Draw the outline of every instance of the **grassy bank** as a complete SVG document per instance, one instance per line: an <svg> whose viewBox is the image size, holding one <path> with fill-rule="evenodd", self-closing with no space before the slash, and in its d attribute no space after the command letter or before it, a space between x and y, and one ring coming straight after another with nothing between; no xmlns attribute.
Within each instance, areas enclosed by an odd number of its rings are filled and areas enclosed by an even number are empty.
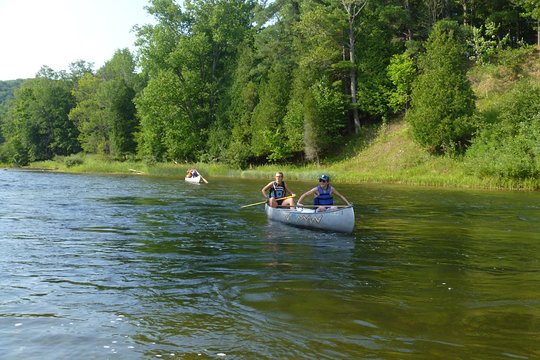
<svg viewBox="0 0 540 360"><path fill-rule="evenodd" d="M380 128L367 144L365 139L361 145L355 144L361 149L328 164L299 166L287 165L282 166L272 165L259 166L244 170L236 169L223 164L209 164L203 163L193 164L159 163L151 165L136 161L117 161L94 155L75 155L50 161L36 162L29 167L54 171L86 173L126 174L165 177L183 177L189 168L196 167L206 178L217 177L235 177L259 179L271 179L277 170L285 171L287 179L313 181L322 173L328 173L336 183L375 183L404 184L422 186L465 188L512 189L536 190L540 188L540 179L521 182L504 182L497 179L479 178L468 174L466 167L460 159L431 156L413 142L408 134L408 126L401 121Z"/></svg>

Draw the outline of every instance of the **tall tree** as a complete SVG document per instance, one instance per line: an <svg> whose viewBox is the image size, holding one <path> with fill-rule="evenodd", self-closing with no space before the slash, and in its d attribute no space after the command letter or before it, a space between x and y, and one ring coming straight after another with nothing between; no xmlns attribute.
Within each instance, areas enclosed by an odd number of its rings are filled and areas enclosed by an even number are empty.
<svg viewBox="0 0 540 360"><path fill-rule="evenodd" d="M360 125L360 120L357 103L357 63L356 59L357 43L356 45L357 38L358 24L357 24L360 13L366 5L368 1L366 0L340 0L347 16L348 28L347 34L348 36L347 48L348 52L348 59L350 63L349 78L350 76L351 103L355 132L359 134L361 123Z"/></svg>
<svg viewBox="0 0 540 360"><path fill-rule="evenodd" d="M153 0L148 9L158 20L157 25L140 27L138 33L143 69L150 77L148 86L152 87L152 91L144 91L138 101L138 112L141 119L141 141L151 138L143 133L155 131L144 127L154 122L145 118L156 115L153 111L159 111L159 106L153 106L152 102L162 102L165 98L171 104L162 104L166 113L158 118L167 118L174 114L178 117L169 123L180 126L176 129L179 143L166 143L166 146L179 147L179 149L166 149L165 154L181 154L192 159L197 158L204 150L210 128L217 118L218 109L226 108L222 103L228 101L226 94L230 85L239 43L250 26L253 1L243 0L228 1L222 0L210 1L194 0L184 1L185 10L170 0ZM160 98L147 98L151 93L153 97L159 94L159 81L166 81L165 94ZM154 147L147 144L139 144L145 152ZM182 150L188 145L192 148L188 155ZM170 88L171 83L177 83L177 89ZM179 109L170 112L173 106ZM189 129L195 133L184 133ZM171 74L177 79L170 79ZM181 143L186 138L187 144ZM164 154L153 154L160 157ZM192 139L198 139L193 144ZM186 125L179 125L188 121Z"/></svg>
<svg viewBox="0 0 540 360"><path fill-rule="evenodd" d="M462 152L468 146L474 130L471 125L470 118L475 110L475 97L466 75L467 69L466 50L459 26L455 21L439 21L434 27L426 44L426 52L421 58L419 64L421 73L413 85L411 108L406 117L411 126L415 140L430 151L434 153L451 153Z"/></svg>
<svg viewBox="0 0 540 360"><path fill-rule="evenodd" d="M233 83L230 89L230 95L231 102L227 112L227 116L230 122L231 134L227 148L226 159L229 163L245 168L254 156L251 145L252 141L251 121L253 112L258 100L257 85L252 72L254 65L254 54L252 42L253 38L246 38L241 48L236 70L233 76Z"/></svg>
<svg viewBox="0 0 540 360"><path fill-rule="evenodd" d="M117 50L114 56L94 75L88 72L79 79L74 89L73 93L77 100L77 105L69 114L70 119L76 124L79 131L79 139L84 152L112 155L118 157L135 152L135 143L134 134L138 124L135 117L135 108L133 101L137 79L135 72L135 63L133 57L128 49Z"/></svg>

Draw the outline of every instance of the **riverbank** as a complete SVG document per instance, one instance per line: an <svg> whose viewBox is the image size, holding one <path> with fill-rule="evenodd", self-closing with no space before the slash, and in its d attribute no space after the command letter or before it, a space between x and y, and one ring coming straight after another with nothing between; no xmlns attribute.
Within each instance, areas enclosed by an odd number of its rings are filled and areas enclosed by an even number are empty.
<svg viewBox="0 0 540 360"><path fill-rule="evenodd" d="M67 157L58 157L53 161L34 162L24 169L41 169L51 171L86 173L126 174L141 176L172 177L183 177L189 168L196 167L209 181L213 177L232 177L266 179L271 179L277 170L284 171L288 180L313 181L322 173L331 175L333 183L348 183L352 184L369 183L403 184L419 186L516 190L525 190L532 191L540 189L540 178L521 181L505 181L494 178L479 178L469 172L463 159L429 155L413 142L408 135L408 126L402 121L376 128L370 140L355 144L350 144L350 153L328 164L299 166L295 165L270 165L258 166L243 170L223 164L207 163L188 164L172 163L161 163L149 164L138 161L115 161L102 156L77 154Z"/></svg>

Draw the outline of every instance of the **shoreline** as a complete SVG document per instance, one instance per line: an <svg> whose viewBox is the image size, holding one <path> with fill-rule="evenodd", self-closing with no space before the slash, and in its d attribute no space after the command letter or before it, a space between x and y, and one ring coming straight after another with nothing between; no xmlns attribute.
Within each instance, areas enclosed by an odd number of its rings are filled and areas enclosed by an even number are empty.
<svg viewBox="0 0 540 360"><path fill-rule="evenodd" d="M343 169L338 164L326 167L317 167L313 165L302 166L286 165L281 166L273 165L264 165L245 170L232 168L223 164L205 164L201 163L191 164L159 163L151 165L136 161L124 162L101 159L90 156L85 158L81 163L70 166L58 161L47 161L32 163L28 166L22 167L15 167L3 166L2 170L10 170L91 174L141 176L149 176L167 178L183 178L188 169L196 168L207 178L217 177L252 179L271 179L276 171L284 171L288 180L299 181L312 181L323 173L329 174L333 182L339 184L373 184L454 189L474 190L519 191L535 192L539 190L538 180L517 182L503 186L495 179L479 179L474 177L439 174L420 174L409 176L402 174L373 175L368 172L360 172L353 169Z"/></svg>

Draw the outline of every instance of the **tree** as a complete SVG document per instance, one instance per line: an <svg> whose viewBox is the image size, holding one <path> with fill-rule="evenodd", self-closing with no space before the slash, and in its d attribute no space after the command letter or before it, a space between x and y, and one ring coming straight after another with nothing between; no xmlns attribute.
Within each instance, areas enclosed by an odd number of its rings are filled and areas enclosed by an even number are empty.
<svg viewBox="0 0 540 360"><path fill-rule="evenodd" d="M178 154L189 159L196 159L203 154L210 130L222 127L213 125L223 120L219 114L220 110L227 108L230 100L227 96L232 80L238 48L251 24L251 10L254 5L252 1L244 0L230 1L220 0L212 1L192 0L184 2L184 11L171 0L153 0L148 10L158 21L157 25L139 28L138 32L142 66L144 71L151 78L148 84L152 90L142 92L137 108L141 122L141 135L140 140L147 143L140 143L141 151L148 156L160 158L166 155ZM178 143L167 141L161 144L165 149L151 145L154 141L150 133L155 130L143 128L152 125L156 116L160 120L168 119L169 123L178 126L177 130L170 129ZM152 96L160 93L158 81L164 81L164 93L162 98ZM154 148L158 153L148 154ZM189 153L184 152L187 147L191 149ZM176 84L176 89L171 88L172 84Z"/></svg>
<svg viewBox="0 0 540 360"><path fill-rule="evenodd" d="M135 116L135 107L133 101L137 79L135 72L135 63L133 57L127 48L117 51L114 55L95 75L87 72L79 79L73 93L77 100L77 105L69 114L71 120L77 125L79 132L79 139L84 152L104 154L120 157L135 152L135 142L134 135L138 123Z"/></svg>
<svg viewBox="0 0 540 360"><path fill-rule="evenodd" d="M7 118L3 126L3 131L12 161L21 165L31 161L52 159L56 155L67 155L77 152L80 148L77 138L78 132L74 125L68 118L68 113L75 104L75 100L71 94L72 82L64 78L64 74L55 72L45 66L39 73L39 78L25 80L21 86L15 93L15 98L8 112Z"/></svg>
<svg viewBox="0 0 540 360"><path fill-rule="evenodd" d="M348 29L347 33L348 37L347 50L348 48L348 59L351 64L349 74L350 78L351 104L353 116L354 128L356 133L359 133L360 129L360 120L357 105L357 76L356 50L356 41L357 37L356 32L358 27L357 24L357 18L367 3L367 0L342 0L342 5L347 15Z"/></svg>
<svg viewBox="0 0 540 360"><path fill-rule="evenodd" d="M536 21L537 27L537 49L540 49L540 2L537 0L512 0L513 3L520 6L525 10L522 14L523 16L530 17Z"/></svg>
<svg viewBox="0 0 540 360"><path fill-rule="evenodd" d="M387 68L387 73L394 86L394 89L388 92L388 103L390 107L395 113L399 113L403 110L407 110L410 100L412 84L416 74L416 70L412 59L408 52L401 54L397 54L392 57Z"/></svg>
<svg viewBox="0 0 540 360"><path fill-rule="evenodd" d="M136 100L136 104L140 120L140 131L137 136L138 144L138 153L143 159L160 161L181 160L194 161L195 157L194 149L199 148L200 140L196 131L196 125L182 104L185 100L182 91L182 84L175 73L170 70L160 72L157 77L151 78L147 86Z"/></svg>
<svg viewBox="0 0 540 360"><path fill-rule="evenodd" d="M282 125L282 121L285 115L287 102L289 98L290 86L289 78L290 74L287 68L278 63L270 71L268 80L260 88L260 101L253 110L252 125L252 147L253 151L256 156L264 156L266 159L274 162L286 158L289 153L283 140L286 136Z"/></svg>
<svg viewBox="0 0 540 360"><path fill-rule="evenodd" d="M320 82L311 86L305 100L305 108L306 110L304 119L305 129L304 133L305 145L305 152L308 160L314 160L318 165L323 154L341 142L341 130L346 126L345 121L338 121L335 117L336 113L345 114L346 104L344 96L340 89L335 89L322 82ZM342 115L341 119L344 119Z"/></svg>
<svg viewBox="0 0 540 360"><path fill-rule="evenodd" d="M232 87L230 89L230 95L231 103L228 109L227 114L231 128L231 134L227 148L226 159L229 163L245 168L254 156L251 145L252 143L251 119L258 100L257 85L253 75L252 69L254 66L253 38L246 38L241 48L237 67L234 74Z"/></svg>
<svg viewBox="0 0 540 360"><path fill-rule="evenodd" d="M475 97L470 84L466 76L467 66L466 51L458 23L451 21L441 21L435 24L426 44L426 51L419 61L420 73L413 86L411 108L406 117L411 126L412 132L416 141L433 153L448 153L463 152L468 145L473 135L473 129L469 120L475 109Z"/></svg>

